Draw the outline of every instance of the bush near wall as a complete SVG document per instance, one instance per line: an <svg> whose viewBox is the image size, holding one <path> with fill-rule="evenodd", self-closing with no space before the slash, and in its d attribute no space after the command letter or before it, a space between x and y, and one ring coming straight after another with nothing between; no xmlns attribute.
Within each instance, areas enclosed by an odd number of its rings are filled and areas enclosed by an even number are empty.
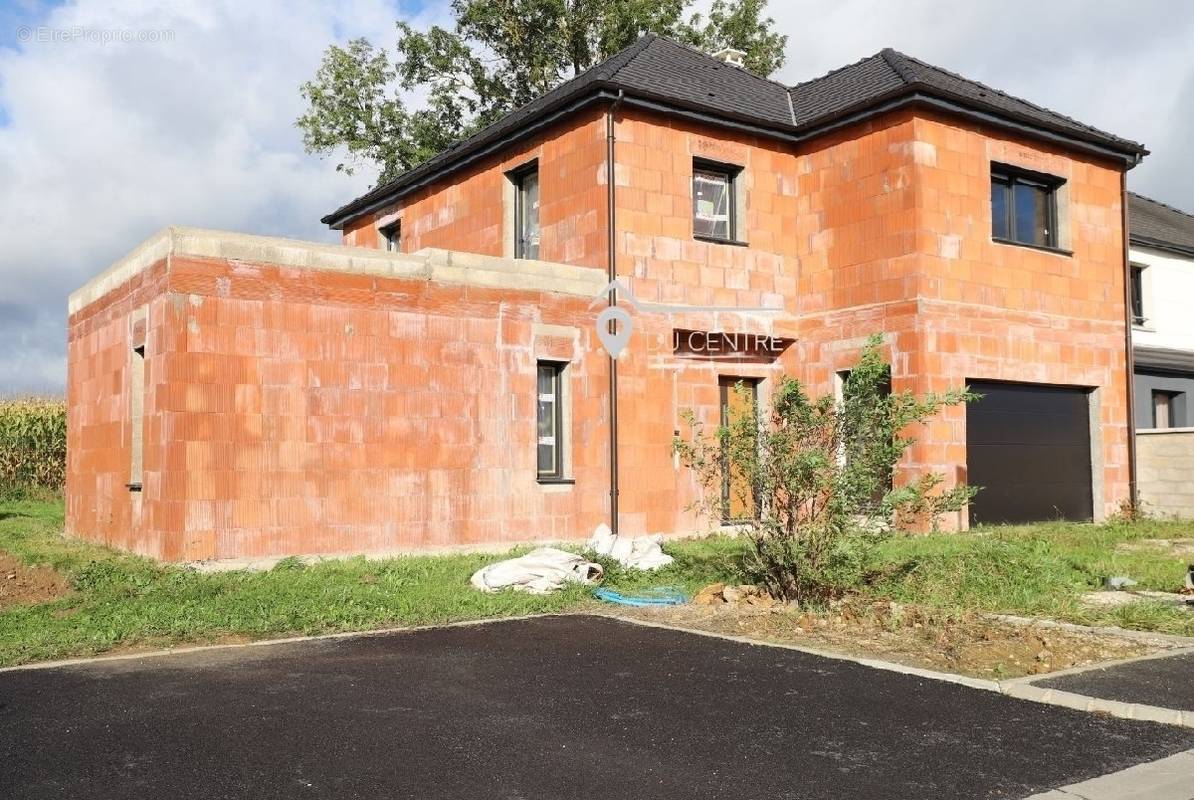
<svg viewBox="0 0 1194 800"><path fill-rule="evenodd" d="M0 495L11 495L33 490L57 492L63 489L66 458L66 405L64 399L46 398L18 398L14 399L0 399Z"/></svg>

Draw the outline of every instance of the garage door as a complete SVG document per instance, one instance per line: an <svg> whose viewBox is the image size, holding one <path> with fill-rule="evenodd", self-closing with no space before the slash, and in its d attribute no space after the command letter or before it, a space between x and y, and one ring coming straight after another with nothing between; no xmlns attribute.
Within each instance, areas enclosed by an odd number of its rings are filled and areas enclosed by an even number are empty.
<svg viewBox="0 0 1194 800"><path fill-rule="evenodd" d="M1037 521L1055 519L1090 521L1093 507L1088 393L1082 389L1023 384L970 381L971 388L984 397L967 405L968 480L971 485L983 487L970 507L970 524Z"/></svg>

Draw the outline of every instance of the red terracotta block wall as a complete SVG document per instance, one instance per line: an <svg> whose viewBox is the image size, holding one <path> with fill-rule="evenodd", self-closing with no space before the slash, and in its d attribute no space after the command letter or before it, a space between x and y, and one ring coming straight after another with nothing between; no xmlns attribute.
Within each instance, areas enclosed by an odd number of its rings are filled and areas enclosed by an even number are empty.
<svg viewBox="0 0 1194 800"><path fill-rule="evenodd" d="M68 523L70 533L170 560L226 559L304 553L349 553L586 537L608 514L606 360L599 355L589 297L505 288L500 289L176 254L150 272L71 317L71 453ZM566 362L572 421L566 439L575 485L540 485L535 476L536 363L541 357ZM149 304L146 479L140 496L126 490L130 446L125 367L130 342L124 332L129 308Z"/></svg>
<svg viewBox="0 0 1194 800"><path fill-rule="evenodd" d="M616 230L617 273L639 302L722 307L780 307L796 288L791 237L782 236L782 219L795 216L794 158L772 142L678 121L662 115L623 108L616 121ZM729 365L705 358L672 358L671 329L758 331L772 330L771 318L752 319L733 314L659 314L635 313L634 346L619 361L620 523L625 533L684 532L716 526L717 521L700 518L691 507L699 495L692 474L676 462L671 448L675 432L689 433L681 415L687 410L695 412L711 432L719 422L719 375L759 378L774 377L781 370L779 363ZM750 247L713 244L692 238L692 170L694 157L741 166L740 188L747 193L746 216L739 221L739 233Z"/></svg>
<svg viewBox="0 0 1194 800"><path fill-rule="evenodd" d="M868 335L882 332L896 390L928 391L962 387L967 379L997 379L1080 386L1098 390L1103 496L1095 515L1111 511L1127 493L1127 468L1119 166L925 111L894 113L797 147L633 109L622 109L616 126L617 272L640 301L692 305L784 307L786 318L706 319L706 326L792 335L798 342L774 364L744 367L689 359L681 370L659 368L669 325L689 324L653 318L638 330L654 329L654 344L632 346L620 363L623 527L632 532L688 530L696 523L684 510L693 496L692 480L676 468L669 444L683 409L694 407L707 422L715 424L718 375L766 378L759 389L764 396L781 370L802 379L816 395L834 391L834 373L850 368ZM991 161L1020 165L1067 179L1060 202L1070 256L991 242L989 181ZM694 157L741 166L738 188L747 197L738 232L746 247L696 241L692 236L691 179ZM915 435L920 441L903 462L896 480L907 480L929 470L945 473L948 485L966 478L965 410L957 406ZM501 171L545 150L537 142L430 193L441 200L465 186L494 202L502 196ZM600 178L587 195L559 185L561 205L585 198L578 214L605 209L600 116L577 121L576 135L590 142L590 166ZM496 227L450 239L455 248L497 253ZM443 214L422 200L404 213ZM594 266L603 264L603 251L586 247ZM544 178L543 203L552 203L553 189ZM571 139L556 131L555 142Z"/></svg>
<svg viewBox="0 0 1194 800"><path fill-rule="evenodd" d="M781 370L800 378L814 394L832 393L835 374L852 366L870 334L883 333L895 389L928 392L962 387L970 378L1072 385L1096 390L1101 426L1094 438L1096 517L1111 513L1128 494L1120 167L945 117L901 112L804 145L790 154L780 145L666 118L627 112L618 123L618 271L640 300L722 306L782 305L789 314L768 322L722 315L705 323L718 329L791 333L798 341L776 363L750 366L688 361L684 370L653 369L633 351L622 362L622 462L633 466L635 474L665 475L671 466L676 478L669 488L657 481L623 481L623 521L628 513L646 515L630 529L659 530L670 509L684 508L696 494L690 477L675 469L667 443L683 409L692 407L708 425L716 425L718 376L758 377L764 400ZM1067 180L1059 204L1071 255L991 242L989 179L992 161L1048 172ZM740 233L749 248L693 240L691 227L691 175L694 156L742 166L746 199ZM909 432L919 440L899 468L897 480L910 480L927 471L942 472L948 486L966 479L965 407L950 407L923 429ZM687 514L671 512L679 529L694 522ZM944 524L965 527L964 514Z"/></svg>
<svg viewBox="0 0 1194 800"><path fill-rule="evenodd" d="M67 533L157 557L167 557L162 530L170 524L159 516L154 504L162 491L166 435L159 416L148 413L144 416L142 492L131 492L127 486L132 479L132 431L133 347L146 346L144 381L145 409L151 409L159 400L167 379L167 354L178 345L177 330L172 327L170 303L165 294L168 276L164 258L93 303L70 316L68 339L68 446L65 494Z"/></svg>
<svg viewBox="0 0 1194 800"><path fill-rule="evenodd" d="M397 215L402 221L402 252L413 253L428 247L500 256L513 256L512 194L506 173L537 160L540 183L540 259L547 261L605 268L607 261L607 227L605 118L602 108L583 111L558 125L472 167L456 172L442 181L413 193L396 204L370 213L344 226L343 243L351 246L380 247L378 220L391 220Z"/></svg>
<svg viewBox="0 0 1194 800"><path fill-rule="evenodd" d="M917 386L921 391L960 387L966 379L1033 382L1095 389L1101 427L1092 443L1096 474L1095 517L1113 513L1128 496L1129 480L1121 166L952 118L924 114L916 120L918 213L917 246L921 263ZM1057 253L992 242L989 184L992 161L1052 174L1066 180L1058 198L1061 242L1071 253ZM954 465L958 478L965 478L965 410L951 408L912 455L922 468Z"/></svg>
<svg viewBox="0 0 1194 800"><path fill-rule="evenodd" d="M781 373L800 378L814 395L834 392L834 372L852 366L869 334L887 332L896 388L909 386L911 357L918 343L907 334L915 329L916 258L914 229L915 195L912 183L914 127L912 115L893 116L818 142L800 152L785 144L635 111L621 115L617 128L618 271L638 300L726 308L763 307L784 309L781 315L639 315L656 358L647 355L643 344L620 360L620 434L625 469L621 497L623 526L634 532L702 529L710 524L686 511L699 494L691 473L676 465L670 446L674 430L688 433L681 414L691 409L710 431L718 423L720 377L757 379L760 401L765 405ZM739 220L739 236L748 247L705 242L693 239L691 182L694 157L742 167L737 189L745 193L745 216ZM779 359L760 363L668 357L662 339L673 327L767 333L797 340Z"/></svg>

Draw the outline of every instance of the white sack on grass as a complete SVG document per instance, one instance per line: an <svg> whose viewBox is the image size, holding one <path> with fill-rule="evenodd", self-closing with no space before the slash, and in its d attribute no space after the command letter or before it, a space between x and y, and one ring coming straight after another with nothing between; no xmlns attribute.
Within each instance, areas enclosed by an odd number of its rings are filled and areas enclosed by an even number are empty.
<svg viewBox="0 0 1194 800"><path fill-rule="evenodd" d="M542 547L534 550L523 556L491 564L477 571L471 578L471 585L483 591L492 592L506 587L535 594L547 593L559 589L568 581L593 585L601 579L603 571L600 565L590 562L582 556L549 547Z"/></svg>
<svg viewBox="0 0 1194 800"><path fill-rule="evenodd" d="M673 558L662 551L662 535L629 538L613 534L608 525L602 524L596 528L585 548L597 554L611 557L624 566L644 570L653 570L673 563Z"/></svg>

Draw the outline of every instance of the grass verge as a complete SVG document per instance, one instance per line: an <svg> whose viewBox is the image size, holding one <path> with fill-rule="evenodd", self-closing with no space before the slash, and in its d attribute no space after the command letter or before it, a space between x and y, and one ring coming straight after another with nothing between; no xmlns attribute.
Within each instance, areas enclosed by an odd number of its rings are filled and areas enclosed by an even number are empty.
<svg viewBox="0 0 1194 800"><path fill-rule="evenodd" d="M890 539L879 551L878 579L865 590L874 596L941 609L997 612L1064 620L1087 625L1107 625L1194 637L1194 612L1175 605L1144 601L1116 607L1095 607L1082 603L1082 595L1100 589L1105 576L1126 575L1139 582L1136 588L1172 592L1181 586L1188 560L1149 548L1126 550L1119 545L1148 540L1194 536L1194 523L1147 520L1136 522L1114 522L1097 525L1060 522L985 528L966 533Z"/></svg>
<svg viewBox="0 0 1194 800"><path fill-rule="evenodd" d="M27 565L51 566L65 577L72 591L53 601L0 608L0 666L127 649L369 629L584 609L594 602L588 589L576 586L544 597L511 592L487 594L470 589L468 579L476 569L499 558L491 554L412 556L384 560L346 559L308 565L291 558L264 572L237 571L211 574L161 564L61 536L64 512L60 501L26 499L0 501L0 549ZM1147 522L1093 525L1063 523L984 529L975 532L892 539L883 545L873 569L876 578L861 591L870 597L921 606L945 614L992 611L1194 636L1194 612L1147 602L1113 609L1083 606L1080 595L1098 588L1103 575L1130 575L1144 588L1172 590L1181 583L1186 561L1160 552L1116 549L1123 543L1194 535L1190 523ZM606 585L627 592L665 584L692 592L714 581L735 582L735 562L744 542L723 537L671 542L666 548L677 559L671 567L654 573L629 572L606 560Z"/></svg>
<svg viewBox="0 0 1194 800"><path fill-rule="evenodd" d="M0 502L0 548L28 565L48 565L65 575L74 591L57 601L0 609L0 666L93 654L112 650L369 629L574 610L592 601L588 588L572 587L545 597L512 592L488 594L473 590L467 582L475 570L499 557L491 554L416 556L379 560L356 558L307 565L291 558L264 572L236 571L206 574L124 554L61 536L64 513L60 502L18 501ZM607 584L626 591L659 585L678 585L691 592L707 583L729 578L736 543L716 538L678 543L671 548L677 560L670 568L649 574L629 572L605 561Z"/></svg>

